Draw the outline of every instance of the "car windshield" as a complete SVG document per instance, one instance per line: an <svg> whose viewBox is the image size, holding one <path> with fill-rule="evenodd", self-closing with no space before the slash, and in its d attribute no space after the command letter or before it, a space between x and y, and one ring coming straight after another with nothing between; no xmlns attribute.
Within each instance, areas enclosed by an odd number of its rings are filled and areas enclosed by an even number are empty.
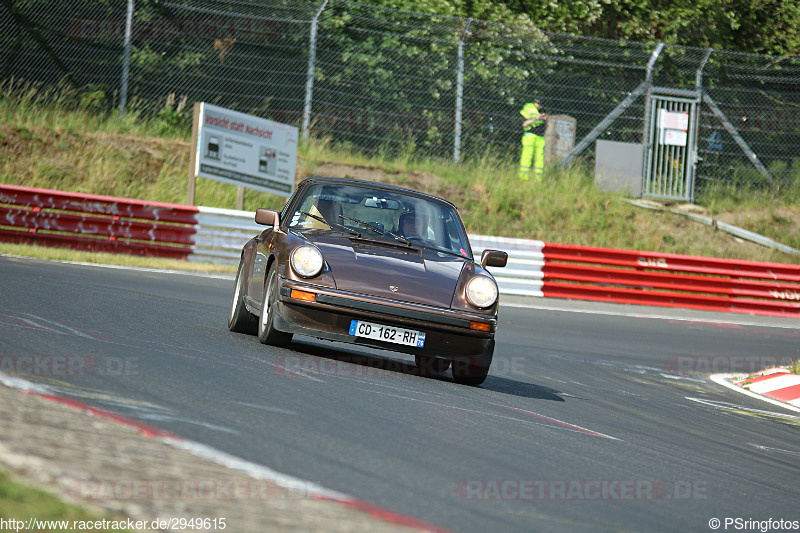
<svg viewBox="0 0 800 533"><path fill-rule="evenodd" d="M424 247L468 257L468 246L465 231L456 211L448 204L395 191L387 191L372 187L343 184L320 184L309 186L296 201L288 222L289 228L296 230L316 229L360 234L369 239L383 239L405 245Z"/></svg>

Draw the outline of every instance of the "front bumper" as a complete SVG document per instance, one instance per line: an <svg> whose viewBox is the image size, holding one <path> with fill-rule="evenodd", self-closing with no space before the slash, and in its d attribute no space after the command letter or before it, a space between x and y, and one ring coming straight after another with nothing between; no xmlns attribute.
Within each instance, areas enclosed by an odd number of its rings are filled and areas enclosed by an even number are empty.
<svg viewBox="0 0 800 533"><path fill-rule="evenodd" d="M287 279L279 279L279 298L275 308L275 326L282 331L416 355L428 355L446 358L481 356L493 340L497 324L496 317L427 306L343 291ZM350 321L356 319L426 332L425 346L421 348L390 343L349 335ZM291 293L293 289L317 294L314 302L292 298ZM481 331L470 328L470 322L479 322L488 325L489 331Z"/></svg>

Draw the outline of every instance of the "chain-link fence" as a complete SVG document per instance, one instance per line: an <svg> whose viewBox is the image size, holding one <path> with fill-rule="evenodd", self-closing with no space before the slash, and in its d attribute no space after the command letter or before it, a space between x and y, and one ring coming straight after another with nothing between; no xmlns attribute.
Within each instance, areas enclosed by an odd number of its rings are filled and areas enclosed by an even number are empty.
<svg viewBox="0 0 800 533"><path fill-rule="evenodd" d="M305 134L330 137L332 143L370 153L403 154L460 160L484 155L487 151L514 160L519 156L521 105L536 97L549 115L568 115L576 120L575 147L564 160L593 164L597 139L641 144L645 152L659 140L649 137L648 126L660 120L650 102L655 94L696 102L688 153L682 160L691 172L693 190L698 194L716 185L786 188L800 186L800 57L775 57L645 43L615 41L546 33L533 28L381 8L346 0L306 2L269 0L136 0L91 1L8 0L0 4L0 64L2 79L71 86L90 101L151 115L163 109L170 94L215 104L301 127Z"/></svg>

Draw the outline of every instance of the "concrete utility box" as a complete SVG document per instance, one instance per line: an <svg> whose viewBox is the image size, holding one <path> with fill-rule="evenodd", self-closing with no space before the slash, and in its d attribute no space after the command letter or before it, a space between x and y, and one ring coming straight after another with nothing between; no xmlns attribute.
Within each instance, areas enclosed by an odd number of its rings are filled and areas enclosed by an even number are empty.
<svg viewBox="0 0 800 533"><path fill-rule="evenodd" d="M576 129L576 118L565 115L553 115L548 117L545 132L545 164L554 163L562 160L571 152L575 145Z"/></svg>
<svg viewBox="0 0 800 533"><path fill-rule="evenodd" d="M640 197L642 192L642 182L643 148L641 144L612 141L598 140L596 144L595 169L595 186L603 190Z"/></svg>

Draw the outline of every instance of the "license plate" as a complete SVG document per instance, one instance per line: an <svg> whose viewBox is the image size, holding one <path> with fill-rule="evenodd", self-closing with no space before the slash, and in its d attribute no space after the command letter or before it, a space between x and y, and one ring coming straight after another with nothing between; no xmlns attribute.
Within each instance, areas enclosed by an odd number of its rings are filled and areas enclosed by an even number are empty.
<svg viewBox="0 0 800 533"><path fill-rule="evenodd" d="M360 337L392 343L422 348L425 342L426 334L425 332L384 325L357 320L352 320L350 325L349 334Z"/></svg>

